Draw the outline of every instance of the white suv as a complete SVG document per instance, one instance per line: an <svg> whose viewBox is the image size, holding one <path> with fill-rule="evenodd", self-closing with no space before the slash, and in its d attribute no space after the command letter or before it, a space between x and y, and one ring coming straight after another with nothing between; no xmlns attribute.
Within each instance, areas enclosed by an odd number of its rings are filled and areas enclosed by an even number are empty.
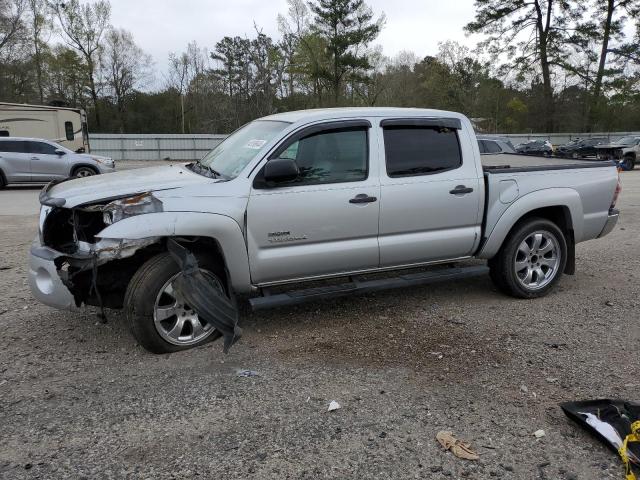
<svg viewBox="0 0 640 480"><path fill-rule="evenodd" d="M72 177L84 177L104 173L113 172L115 168L114 161L110 158L88 154L79 154L53 142L46 140L30 138L2 137L0 141L0 188L10 183L40 183Z"/></svg>

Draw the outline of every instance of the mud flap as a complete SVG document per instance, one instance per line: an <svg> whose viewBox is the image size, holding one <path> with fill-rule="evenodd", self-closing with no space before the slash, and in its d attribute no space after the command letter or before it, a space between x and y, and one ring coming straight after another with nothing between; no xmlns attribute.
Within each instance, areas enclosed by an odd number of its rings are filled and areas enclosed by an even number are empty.
<svg viewBox="0 0 640 480"><path fill-rule="evenodd" d="M224 340L224 353L228 353L229 348L240 338L242 332L238 324L238 310L234 302L216 289L205 277L200 270L195 256L187 249L174 240L169 239L167 245L169 252L182 271L182 275L178 276L173 283L173 287L177 294L181 296L182 300L203 318L214 326L218 333L218 337L222 336Z"/></svg>

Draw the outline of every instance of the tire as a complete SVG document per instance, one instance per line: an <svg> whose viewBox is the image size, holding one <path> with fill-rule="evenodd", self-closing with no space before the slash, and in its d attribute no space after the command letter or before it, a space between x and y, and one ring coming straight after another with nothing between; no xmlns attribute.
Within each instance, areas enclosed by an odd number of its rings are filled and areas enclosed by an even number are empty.
<svg viewBox="0 0 640 480"><path fill-rule="evenodd" d="M0 190L1 190L5 188L7 184L6 180L2 171L0 171Z"/></svg>
<svg viewBox="0 0 640 480"><path fill-rule="evenodd" d="M518 298L535 298L544 296L551 290L561 277L567 261L567 242L564 234L554 222L541 218L530 218L516 225L508 235L497 255L488 262L490 269L490 276L495 285L506 294ZM538 237L542 240L536 249L534 243ZM545 252L547 248L551 249Z"/></svg>
<svg viewBox="0 0 640 480"><path fill-rule="evenodd" d="M211 326L200 336L188 340L188 330L191 325L192 337L195 331L193 320L194 313L188 306L176 307L172 306L161 308L163 305L178 304L178 301L162 293L171 279L180 274L180 269L169 253L165 252L150 259L139 268L130 281L125 295L124 304L125 313L131 332L140 345L150 352L158 354L175 352L192 348L206 343L217 336L213 335L215 329ZM211 277L227 295L224 268L212 258L206 255L196 254L200 267L206 275ZM169 334L180 320L177 316L184 315L186 310L187 316L182 319L184 330L187 334L182 341ZM175 309L176 315L169 316L164 322L156 322L155 312L162 311L168 312ZM195 314L196 323L200 322ZM206 330L208 324L203 324Z"/></svg>
<svg viewBox="0 0 640 480"><path fill-rule="evenodd" d="M573 159L577 159L581 158L579 154L577 152L573 152L571 156Z"/></svg>
<svg viewBox="0 0 640 480"><path fill-rule="evenodd" d="M629 155L627 155L626 157L625 155L623 162L623 166L625 170L633 170L635 166L635 160L633 156Z"/></svg>
<svg viewBox="0 0 640 480"><path fill-rule="evenodd" d="M91 167L81 166L73 170L72 176L75 177L81 178L96 175L99 173L96 170Z"/></svg>

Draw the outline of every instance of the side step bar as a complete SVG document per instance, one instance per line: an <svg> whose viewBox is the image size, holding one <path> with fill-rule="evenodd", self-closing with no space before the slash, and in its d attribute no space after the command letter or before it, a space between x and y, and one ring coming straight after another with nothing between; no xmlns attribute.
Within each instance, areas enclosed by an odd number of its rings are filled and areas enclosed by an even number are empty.
<svg viewBox="0 0 640 480"><path fill-rule="evenodd" d="M375 291L408 287L486 275L490 271L486 265L477 266L459 267L433 271L409 274L388 278L361 281L354 278L350 283L290 291L271 295L268 291L262 296L249 299L249 303L253 311L282 306L300 304L305 302L339 297L354 294L361 294Z"/></svg>

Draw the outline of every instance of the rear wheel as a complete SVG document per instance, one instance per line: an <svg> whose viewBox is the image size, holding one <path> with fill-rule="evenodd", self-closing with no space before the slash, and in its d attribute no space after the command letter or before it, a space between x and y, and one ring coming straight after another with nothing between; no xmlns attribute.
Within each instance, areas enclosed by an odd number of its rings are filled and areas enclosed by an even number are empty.
<svg viewBox="0 0 640 480"><path fill-rule="evenodd" d="M512 296L520 298L534 298L546 295L549 291L560 278L565 267L567 258L567 243L564 235L557 225L548 220L540 218L532 218L517 225L507 238L497 255L489 261L491 278L499 289Z"/></svg>
<svg viewBox="0 0 640 480"><path fill-rule="evenodd" d="M75 169L72 176L74 176L79 178L91 176L95 175L99 172L90 167L77 167L79 168Z"/></svg>
<svg viewBox="0 0 640 480"><path fill-rule="evenodd" d="M7 184L6 180L2 171L0 171L0 189L3 189Z"/></svg>
<svg viewBox="0 0 640 480"><path fill-rule="evenodd" d="M127 319L134 337L144 348L154 353L168 353L188 349L207 342L214 333L216 329L203 319L188 305L180 297L173 287L174 280L183 273L169 253L162 253L144 263L130 281L125 297L124 306ZM226 294L224 284L224 271L218 263L206 255L197 255L198 263L201 271L217 289Z"/></svg>

